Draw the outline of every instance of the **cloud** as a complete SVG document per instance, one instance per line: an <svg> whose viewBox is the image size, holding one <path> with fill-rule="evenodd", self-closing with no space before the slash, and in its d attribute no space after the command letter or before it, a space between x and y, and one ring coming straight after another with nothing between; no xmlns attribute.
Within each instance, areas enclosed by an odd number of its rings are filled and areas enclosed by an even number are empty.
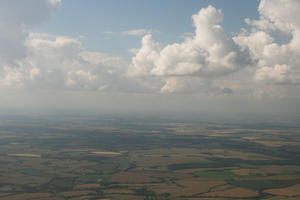
<svg viewBox="0 0 300 200"><path fill-rule="evenodd" d="M0 88L20 88L32 90L57 90L100 91L147 92L148 89L142 84L138 84L135 79L129 79L125 75L128 65L124 58L117 56L113 56L100 52L94 52L86 50L81 43L82 36L75 38L66 36L52 35L41 33L36 33L31 30L48 20L60 6L61 0L40 0L16 1L13 0L1 2L0 14Z"/></svg>
<svg viewBox="0 0 300 200"><path fill-rule="evenodd" d="M142 29L134 29L130 30L121 32L122 35L126 35L137 36L141 36L149 34L157 33L160 32L156 30Z"/></svg>
<svg viewBox="0 0 300 200"><path fill-rule="evenodd" d="M201 77L193 76L195 77L181 76L177 76L175 77L166 77L164 81L164 83L160 89L161 94L162 93L175 93L186 94L197 93L195 94L201 93L205 94L210 97L212 97L230 95L234 93L233 89L226 86L217 84L212 81L203 79Z"/></svg>
<svg viewBox="0 0 300 200"><path fill-rule="evenodd" d="M258 10L260 15L258 20L245 19L247 23L253 27L250 33L244 32L233 39L240 45L250 50L253 59L257 60L256 71L254 75L254 80L262 83L275 84L296 84L300 83L300 12L299 14L300 6L300 2L296 0L261 0ZM279 42L279 37L283 37L287 42Z"/></svg>
<svg viewBox="0 0 300 200"><path fill-rule="evenodd" d="M291 67L287 65L280 65L278 64L273 67L264 67L260 68L256 71L255 78L258 81L272 82L280 84L290 83L291 82L290 75Z"/></svg>
<svg viewBox="0 0 300 200"><path fill-rule="evenodd" d="M247 19L244 20L252 27L250 31L244 29L238 34L232 37L228 37L220 24L223 20L223 15L221 11L209 6L200 10L198 14L193 15L192 18L195 29L195 34L186 36L184 41L180 43L175 43L165 46L160 43L153 40L150 34L143 37L140 49L133 51L132 63L128 71L129 75L135 77L156 76L161 78L165 83L160 90L162 92L175 92L183 90L187 91L192 90L187 87L200 88L194 84L188 84L188 79L194 79L191 77L198 77L198 81L208 80L213 85L215 80L228 76L242 70L249 66L249 70L245 70L240 76L245 79L252 76L254 82L248 84L255 85L255 82L261 84L287 85L300 83L300 12L300 2L296 0L261 0L258 8L259 16L259 20ZM204 87L214 90L214 88L204 84ZM243 78L240 78L241 85L246 85L242 84Z"/></svg>
<svg viewBox="0 0 300 200"><path fill-rule="evenodd" d="M200 76L204 77L209 76L220 76L225 74L234 72L251 64L247 50L242 51L240 48L231 38L227 37L223 29L219 24L224 19L221 11L209 5L209 7L201 9L199 13L192 16L193 22L196 29L193 37L187 38L184 42L171 44L164 47L160 44L152 40L151 35L146 35L142 40L142 46L135 56L132 59L132 67L128 73L136 75L180 76Z"/></svg>
<svg viewBox="0 0 300 200"><path fill-rule="evenodd" d="M260 16L259 20L256 20L246 19L246 22L253 26L255 26L260 29L264 30L273 31L277 29L288 34L292 34L293 30L295 30L295 28L300 26L300 20L299 22L300 13L299 15L300 4L298 0L261 0L258 9Z"/></svg>
<svg viewBox="0 0 300 200"><path fill-rule="evenodd" d="M60 0L34 0L18 1L12 0L10 1L1 1L0 12L0 62L8 62L12 63L16 60L24 58L27 54L27 50L24 43L25 42L30 30L35 27L48 20L51 15L57 10L61 3Z"/></svg>
<svg viewBox="0 0 300 200"><path fill-rule="evenodd" d="M18 7L16 1L5 1L0 9L0 87L39 89L102 91L108 92L113 91L147 93L200 93L218 95L228 95L252 91L255 95L266 96L270 87L275 91L277 87L283 88L292 85L297 86L300 82L300 13L300 2L296 0L261 0L258 8L259 19L245 19L250 26L249 30L241 29L241 32L232 36L228 36L221 25L223 18L222 11L210 6L202 9L196 14L191 17L195 31L186 35L182 42L177 42L165 45L153 39L152 34L158 31L145 29L137 29L120 32L106 32L106 34L143 36L141 42L141 47L130 49L133 56L129 64L125 58L94 51L88 51L83 47L81 37L75 38L66 36L52 35L32 32L33 29L48 20L61 4L60 0L29 0L18 2Z"/></svg>
<svg viewBox="0 0 300 200"><path fill-rule="evenodd" d="M184 93L195 92L197 89L202 88L204 83L196 77L191 78L189 77L167 77L166 79L165 77L165 82L163 86L161 87L160 92L165 93Z"/></svg>
<svg viewBox="0 0 300 200"><path fill-rule="evenodd" d="M223 13L211 6L209 6L200 10L198 14L192 16L193 23L196 30L192 37L187 37L184 42L170 44L164 47L159 43L154 41L150 35L143 36L142 45L135 55L132 59L132 64L127 73L132 76L160 76L164 77L177 76L196 76L204 78L213 77L214 78L235 72L252 64L252 61L246 48L242 49L231 38L227 37L223 29L219 23L223 21ZM164 91L168 90L171 91L170 86L181 88L181 85L173 80L176 79L167 79L166 84L162 89Z"/></svg>
<svg viewBox="0 0 300 200"><path fill-rule="evenodd" d="M123 58L109 55L99 52L94 52L88 51L83 48L80 40L76 38L35 33L30 33L25 43L28 54L25 58L17 61L15 68L4 64L0 78L0 87L8 87L36 89L76 90L92 90L96 91L100 90L115 91L134 91L140 88L133 80L129 80L122 75L126 72L127 64Z"/></svg>
<svg viewBox="0 0 300 200"><path fill-rule="evenodd" d="M114 32L107 30L108 31L104 31L103 34L110 35L114 34Z"/></svg>

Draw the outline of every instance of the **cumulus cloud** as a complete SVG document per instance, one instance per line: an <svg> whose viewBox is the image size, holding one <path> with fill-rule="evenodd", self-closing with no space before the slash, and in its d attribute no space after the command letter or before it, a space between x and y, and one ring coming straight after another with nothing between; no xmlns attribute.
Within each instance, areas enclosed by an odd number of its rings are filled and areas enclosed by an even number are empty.
<svg viewBox="0 0 300 200"><path fill-rule="evenodd" d="M295 0L261 0L258 9L260 16L259 20L256 20L246 19L246 22L253 26L256 26L260 29L271 31L273 31L277 29L288 34L292 34L296 27L300 26L299 16L300 17L299 11L300 7L299 1Z"/></svg>
<svg viewBox="0 0 300 200"><path fill-rule="evenodd" d="M137 84L136 80L126 78L125 73L128 65L124 58L116 56L111 56L101 52L92 52L84 49L81 42L82 37L74 38L65 36L52 35L32 32L33 28L48 20L61 4L61 0L34 0L18 1L12 0L10 1L1 1L0 16L0 88L24 88L31 89L79 90L135 92L148 91L145 86Z"/></svg>
<svg viewBox="0 0 300 200"><path fill-rule="evenodd" d="M25 58L16 62L16 66L12 67L8 65L4 65L0 79L0 87L19 87L44 89L81 90L100 90L121 91L128 87L133 90L137 89L132 80L128 80L122 76L126 71L126 63L123 58L109 55L99 52L93 52L87 51L83 48L80 40L76 38L72 38L63 36L55 36L44 34L30 33L25 43L28 54Z"/></svg>
<svg viewBox="0 0 300 200"><path fill-rule="evenodd" d="M164 85L161 87L160 92L165 93L181 93L194 92L198 89L203 88L203 85L206 83L202 82L198 77L189 78L191 77L167 77L165 80Z"/></svg>
<svg viewBox="0 0 300 200"><path fill-rule="evenodd" d="M232 95L235 91L231 88L221 84L217 84L210 80L206 80L196 76L191 77L185 76L177 76L175 77L167 77L164 79L164 83L160 89L161 94L162 93L179 93L183 94L188 93L203 93L211 97L217 96Z"/></svg>
<svg viewBox="0 0 300 200"><path fill-rule="evenodd" d="M131 65L127 73L132 76L156 76L160 77L164 80L165 84L160 90L162 92L169 92L183 90L188 90L186 85L193 87L194 84L187 84L187 79L193 79L190 77L201 77L197 80L209 80L213 85L213 80L232 74L250 65L252 70L245 72L243 76L252 76L254 81L259 83L276 84L300 84L300 36L300 2L297 0L261 0L258 9L259 15L259 19L244 19L251 27L250 32L243 28L240 33L233 37L228 37L220 24L223 20L223 15L221 11L209 6L200 10L199 13L192 16L195 32L193 35L187 36L183 42L170 44L165 46L153 40L150 34L143 37L140 49L135 50ZM186 78L177 78L180 76Z"/></svg>
<svg viewBox="0 0 300 200"><path fill-rule="evenodd" d="M273 82L281 84L288 83L290 83L291 80L289 76L290 76L291 67L287 65L280 65L278 64L273 67L264 67L260 68L256 71L255 78L256 80L260 81Z"/></svg>
<svg viewBox="0 0 300 200"><path fill-rule="evenodd" d="M296 85L300 83L300 18L299 14L300 4L299 0L261 0L258 8L259 18L244 20L251 26L249 30L244 29L233 37L227 35L220 24L223 20L223 13L210 5L191 17L195 28L194 33L186 35L183 41L166 45L156 41L151 37L155 30L137 29L120 32L115 34L143 36L140 48L129 50L134 54L129 65L123 57L107 55L101 52L92 52L84 49L80 38L44 34L32 32L33 28L48 20L61 4L60 0L39 0L17 1L1 1L0 14L0 87L46 88L68 90L120 91L129 92L143 92L179 93L192 92L213 93L217 95L229 95L241 91L256 91L256 94L268 94L267 87L282 85L282 89L290 84ZM234 75L239 76L233 80ZM258 84L259 91L255 88ZM114 32L106 32L111 35Z"/></svg>
<svg viewBox="0 0 300 200"><path fill-rule="evenodd" d="M221 11L209 6L200 10L198 14L192 16L193 23L196 30L193 36L186 38L184 42L171 44L164 47L159 43L154 41L150 35L143 36L142 45L135 55L132 59L132 63L128 73L132 76L163 76L167 77L174 76L196 76L205 78L210 77L217 77L232 73L252 64L252 61L246 48L242 49L229 36L228 38L220 24L223 20L223 15ZM181 88L182 86L175 79L166 79L166 84L160 91L171 91L170 86Z"/></svg>
<svg viewBox="0 0 300 200"><path fill-rule="evenodd" d="M242 51L240 48L231 38L227 37L223 29L219 24L224 19L221 11L209 5L209 7L201 9L199 13L192 16L193 22L196 29L194 37L186 38L185 42L171 44L164 47L160 44L152 40L151 35L146 35L142 40L142 46L135 56L132 59L132 66L129 73L135 75L184 76L219 76L228 73L232 73L252 63L246 50Z"/></svg>
<svg viewBox="0 0 300 200"><path fill-rule="evenodd" d="M44 22L57 10L61 3L60 0L31 0L21 1L11 0L9 1L1 1L0 12L0 62L9 62L11 63L18 59L23 59L26 55L27 51L24 43L29 34L29 30L36 26L37 26Z"/></svg>
<svg viewBox="0 0 300 200"><path fill-rule="evenodd" d="M270 84L274 83L277 84L298 84L300 80L300 12L299 14L300 6L300 2L296 0L261 0L258 10L260 15L259 19L257 20L246 19L246 22L252 26L250 33L244 32L234 38L237 43L245 48L249 48L252 56L257 62L257 69L254 76L254 79L259 82L264 82ZM285 37L286 43L278 42L278 37Z"/></svg>

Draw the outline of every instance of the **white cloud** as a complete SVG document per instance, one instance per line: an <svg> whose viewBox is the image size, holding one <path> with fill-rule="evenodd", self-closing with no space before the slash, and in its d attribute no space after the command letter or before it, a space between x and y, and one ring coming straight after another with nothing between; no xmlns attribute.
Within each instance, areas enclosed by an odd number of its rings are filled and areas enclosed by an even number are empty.
<svg viewBox="0 0 300 200"><path fill-rule="evenodd" d="M128 65L122 57L112 56L99 52L93 52L85 50L82 45L81 41L83 37L74 38L66 36L59 36L32 32L33 28L48 20L51 15L60 7L61 0L27 0L25 1L1 1L0 15L0 88L17 88L63 90L91 90L124 91L128 92L141 91L146 91L143 86L139 86L135 80L130 80L124 76L127 70Z"/></svg>
<svg viewBox="0 0 300 200"><path fill-rule="evenodd" d="M159 58L159 53L162 49L161 44L157 43L158 42L153 41L151 35L147 35L143 37L142 42L142 46L139 50L138 49L136 54L132 59L132 67L129 68L129 75L134 75L132 76L141 75L150 75L150 72L153 68L153 62Z"/></svg>
<svg viewBox="0 0 300 200"><path fill-rule="evenodd" d="M86 51L82 51L80 54L80 55L84 60L85 61L91 63L89 64L99 65L103 65L103 66L115 68L116 67L116 63L120 64L123 66L125 65L124 60L122 57L114 56L110 56L101 52L94 52Z"/></svg>
<svg viewBox="0 0 300 200"><path fill-rule="evenodd" d="M129 67L128 74L132 76L158 76L166 83L159 91L167 92L183 90L189 91L187 85L194 88L196 84L187 84L188 77L201 77L197 80L210 80L211 85L216 80L225 75L229 75L238 71L248 66L251 66L250 70L246 70L240 77L253 76L253 81L263 84L300 84L300 78L300 1L296 0L261 0L258 9L260 16L258 20L246 19L245 21L253 27L249 33L243 28L241 33L231 38L227 37L223 29L220 25L223 19L222 12L211 6L201 9L199 13L192 16L193 22L196 30L194 34L186 37L184 42L170 44L165 46L153 40L150 34L143 37L141 48L135 51L131 66ZM240 82L246 87L241 77ZM254 86L255 83L248 82ZM179 76L187 78L178 78Z"/></svg>
<svg viewBox="0 0 300 200"><path fill-rule="evenodd" d="M135 87L130 86L130 81L121 76L126 72L126 63L123 58L106 55L100 52L91 52L84 49L79 39L60 36L53 36L45 34L31 33L25 42L25 46L28 52L26 58L17 61L14 67L9 66L6 64L2 70L2 76L0 79L0 87L21 87L47 89L70 90L102 90L106 89L111 90L123 90L126 86L134 88Z"/></svg>
<svg viewBox="0 0 300 200"><path fill-rule="evenodd" d="M195 32L185 36L184 41L165 45L154 40L151 34L158 32L155 30L137 29L120 32L116 34L143 36L140 48L129 50L134 54L129 65L123 57L107 55L101 52L92 52L83 48L81 37L75 38L64 36L51 35L32 32L33 28L46 21L57 9L61 4L60 0L30 0L19 2L17 7L15 1L4 1L4 5L0 7L0 87L50 88L60 90L81 90L139 92L183 93L187 92L212 93L216 95L226 95L242 91L251 91L257 95L264 96L269 94L268 87L275 91L277 86L283 88L292 84L296 87L300 82L300 1L294 0L261 0L258 10L260 15L259 20L245 19L252 29L248 31L244 29L238 34L233 37L227 36L220 23L224 20L222 12L211 6L202 9L192 17ZM105 34L115 34L110 31ZM285 40L279 40L281 36Z"/></svg>
<svg viewBox="0 0 300 200"><path fill-rule="evenodd" d="M256 71L255 78L258 81L272 82L279 83L290 83L291 79L290 80L290 75L291 67L287 65L278 65L278 64L273 67L264 67L260 68Z"/></svg>
<svg viewBox="0 0 300 200"><path fill-rule="evenodd" d="M142 40L142 46L132 59L132 63L128 73L133 76L188 76L198 76L203 78L212 77L216 77L235 72L251 64L252 62L249 56L247 49L241 49L231 38L227 37L223 29L219 24L224 19L221 11L209 5L209 7L201 9L198 14L192 16L193 22L196 29L193 37L186 38L184 42L171 44L164 47L159 43L153 41L151 35L144 36ZM166 84L161 90L169 90L171 84L174 87L181 87L180 84L174 81L176 79L167 79Z"/></svg>
<svg viewBox="0 0 300 200"><path fill-rule="evenodd" d="M107 35L111 35L115 33L113 32L108 30L103 32L103 33Z"/></svg>
<svg viewBox="0 0 300 200"><path fill-rule="evenodd" d="M157 33L160 31L148 29L133 29L131 30L121 32L122 35L126 35L139 36L150 34Z"/></svg>
<svg viewBox="0 0 300 200"><path fill-rule="evenodd" d="M258 11L260 15L260 19L258 20L253 20L247 19L246 23L247 22L252 25L257 26L259 29L273 31L277 29L288 34L292 34L292 33L295 29L295 28L300 26L300 21L299 19L300 15L299 11L300 7L300 4L298 0L261 0L258 9Z"/></svg>
<svg viewBox="0 0 300 200"><path fill-rule="evenodd" d="M221 11L209 5L209 7L201 9L199 13L192 16L193 21L196 29L195 34L192 38L188 38L182 43L174 43L162 48L161 45L152 40L150 35L145 36L142 41L142 46L138 53L132 58L132 68L130 69L130 73L135 74L140 74L157 75L164 76L162 75L203 76L219 76L227 73L231 73L251 64L247 51L242 51L235 43L232 39L227 37L223 29L219 24L224 19Z"/></svg>
<svg viewBox="0 0 300 200"><path fill-rule="evenodd" d="M185 93L194 92L204 87L205 83L198 79L200 78L197 77L167 77L166 79L165 77L165 82L163 86L161 87L160 92L165 93Z"/></svg>
<svg viewBox="0 0 300 200"><path fill-rule="evenodd" d="M97 90L97 89L105 87L104 85L101 85L100 79L99 75L94 74L89 71L79 70L77 71L71 71L67 73L66 87L67 86L73 88L90 89Z"/></svg>
<svg viewBox="0 0 300 200"><path fill-rule="evenodd" d="M253 20L247 19L246 22L254 27L250 33L243 33L233 39L242 46L249 48L254 59L257 60L257 68L254 79L259 82L264 82L269 84L273 83L278 84L293 84L300 83L300 12L299 14L300 6L300 1L296 0L261 0L258 10L260 14L259 20ZM288 42L284 43L277 41L277 37L283 37L283 35ZM277 32L282 33L276 37Z"/></svg>
<svg viewBox="0 0 300 200"><path fill-rule="evenodd" d="M203 93L210 97L229 95L233 94L234 90L231 88L224 85L217 84L212 81L203 79L201 77L193 76L195 77L181 76L178 76L174 77L166 77L164 81L165 81L163 85L160 90L161 93L179 93L183 94L194 93Z"/></svg>
<svg viewBox="0 0 300 200"><path fill-rule="evenodd" d="M23 75L21 71L13 68L8 67L4 67L1 71L0 82L0 87L3 88L15 88L22 87L23 85L23 81L22 79Z"/></svg>

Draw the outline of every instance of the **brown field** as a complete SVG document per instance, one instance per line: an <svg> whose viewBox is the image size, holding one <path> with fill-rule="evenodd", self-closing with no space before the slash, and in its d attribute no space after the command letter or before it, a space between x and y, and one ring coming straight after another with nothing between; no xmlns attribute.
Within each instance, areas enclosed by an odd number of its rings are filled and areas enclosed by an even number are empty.
<svg viewBox="0 0 300 200"><path fill-rule="evenodd" d="M195 197L197 198L190 198L187 200L227 200L229 199L219 198L199 198Z"/></svg>
<svg viewBox="0 0 300 200"><path fill-rule="evenodd" d="M59 197L46 197L48 198L43 198L37 200L65 200L63 198Z"/></svg>
<svg viewBox="0 0 300 200"><path fill-rule="evenodd" d="M222 191L227 190L233 188L233 186L229 185L221 185L216 187L215 187L210 190L213 191Z"/></svg>
<svg viewBox="0 0 300 200"><path fill-rule="evenodd" d="M286 145L299 145L299 142L288 141L290 142L284 141L285 142L281 141L276 141L260 140L255 140L254 142L265 145L265 146L274 147L280 147Z"/></svg>
<svg viewBox="0 0 300 200"><path fill-rule="evenodd" d="M206 151L202 151L200 152L201 154L199 155L202 155L206 157L211 157L228 158L233 158L247 160L261 160L274 159L278 159L278 158L256 153L244 153L246 152L241 153L240 151L230 150L218 149L214 149L210 151L209 154L205 154L207 153Z"/></svg>
<svg viewBox="0 0 300 200"><path fill-rule="evenodd" d="M23 193L25 194L21 194L9 196L0 198L0 200L31 200L35 199L46 198L50 197L50 194L48 193Z"/></svg>
<svg viewBox="0 0 300 200"><path fill-rule="evenodd" d="M253 174L259 174L266 175L270 173L275 174L280 174L284 172L293 171L300 171L300 167L298 166L280 166L272 165L268 165L259 168L251 169L246 168L234 169L231 171L234 173L241 176L245 176ZM280 178L286 178L286 177L281 175ZM272 177L275 178L279 178L277 177Z"/></svg>
<svg viewBox="0 0 300 200"><path fill-rule="evenodd" d="M31 157L38 158L42 156L38 154L31 154L28 153L24 154L8 154L8 156L21 157Z"/></svg>
<svg viewBox="0 0 300 200"><path fill-rule="evenodd" d="M268 198L265 200L299 200L299 197L288 197L280 196L276 196L274 197Z"/></svg>
<svg viewBox="0 0 300 200"><path fill-rule="evenodd" d="M281 173L285 171L299 171L300 173L300 166L294 166L290 165L280 166L272 165L269 165L261 167L261 170L263 170L269 173Z"/></svg>
<svg viewBox="0 0 300 200"><path fill-rule="evenodd" d="M131 190L123 189L106 189L105 191L104 189L104 194L107 194L105 195L110 194L135 194L135 192Z"/></svg>
<svg viewBox="0 0 300 200"><path fill-rule="evenodd" d="M47 198L42 197L44 198L33 199L36 200L65 200L61 197L45 197Z"/></svg>
<svg viewBox="0 0 300 200"><path fill-rule="evenodd" d="M72 197L86 195L93 194L97 194L97 192L95 191L70 191L66 192L62 192L62 194L66 197Z"/></svg>
<svg viewBox="0 0 300 200"><path fill-rule="evenodd" d="M213 168L195 168L193 169L189 169L175 170L174 173L179 173L186 174L198 172L203 171L208 171L212 169ZM226 167L222 168L218 168L218 170L231 170L240 169L237 167Z"/></svg>
<svg viewBox="0 0 300 200"><path fill-rule="evenodd" d="M96 188L100 188L102 187L98 184L80 184L82 185L77 185L73 188L76 189L87 189Z"/></svg>
<svg viewBox="0 0 300 200"><path fill-rule="evenodd" d="M92 154L99 155L116 156L121 155L123 154L120 152L109 152L101 151L97 151L95 152L91 152Z"/></svg>
<svg viewBox="0 0 300 200"><path fill-rule="evenodd" d="M198 161L208 161L204 157L200 156L199 157L200 151L196 149L178 148L172 148L167 150L165 149L153 149L149 151L140 151L134 152L131 156L132 161L133 161L142 169L148 169L152 167L153 166L160 166L161 168L166 166L170 164L175 164L179 162L188 162L197 160Z"/></svg>
<svg viewBox="0 0 300 200"><path fill-rule="evenodd" d="M254 177L236 178L236 180L296 180L300 178L300 176L298 175L274 175L274 176L258 177Z"/></svg>
<svg viewBox="0 0 300 200"><path fill-rule="evenodd" d="M300 184L299 184L285 188L274 189L264 190L264 193L272 194L273 195L290 196L300 196Z"/></svg>
<svg viewBox="0 0 300 200"><path fill-rule="evenodd" d="M247 176L251 174L252 173L254 173L253 170L258 171L257 169L250 169L244 168L242 169L237 169L231 170L233 173L239 176ZM260 173L261 173L261 171L257 172Z"/></svg>
<svg viewBox="0 0 300 200"><path fill-rule="evenodd" d="M225 184L225 182L221 181L209 181L203 182L196 180L184 180L180 181L176 181L177 184L182 185L180 186L174 184L170 185L164 183L162 184L156 184L149 187L150 189L158 194L162 194L167 193L171 194L171 196L190 196L201 193L206 192L208 192L210 188L219 185Z"/></svg>
<svg viewBox="0 0 300 200"><path fill-rule="evenodd" d="M258 193L251 190L250 190L243 188L235 188L227 190L223 191L220 191L210 192L203 195L203 196L208 197L225 197L240 198L253 197L258 195Z"/></svg>
<svg viewBox="0 0 300 200"><path fill-rule="evenodd" d="M124 183L126 184L111 184L115 187L123 187L121 188L128 187L142 187L150 185L154 185L152 184L146 184L148 183L142 184L137 184L139 183L135 184L128 184Z"/></svg>
<svg viewBox="0 0 300 200"><path fill-rule="evenodd" d="M1 176L0 177L0 182L4 183L20 185L27 184L35 183L38 184L43 184L48 182L52 179L47 177L30 176L26 175L17 172L13 174L4 174Z"/></svg>
<svg viewBox="0 0 300 200"><path fill-rule="evenodd" d="M131 195L108 195L108 198L106 199L113 200L144 200L144 197L143 196L139 196L133 195L135 196Z"/></svg>

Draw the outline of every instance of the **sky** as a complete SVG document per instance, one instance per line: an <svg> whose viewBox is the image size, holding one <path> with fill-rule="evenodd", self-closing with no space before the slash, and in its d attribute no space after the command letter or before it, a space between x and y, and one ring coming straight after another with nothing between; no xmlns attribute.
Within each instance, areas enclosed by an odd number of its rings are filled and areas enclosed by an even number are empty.
<svg viewBox="0 0 300 200"><path fill-rule="evenodd" d="M121 112L160 112L213 113L293 114L300 114L300 86L300 4L299 0L200 0L183 1L179 0L100 0L25 0L0 0L0 109L60 109Z"/></svg>
<svg viewBox="0 0 300 200"><path fill-rule="evenodd" d="M141 38L128 35L117 34L119 33L139 29L145 29L154 31L153 37L165 44L182 41L184 33L195 31L192 25L191 15L197 13L200 9L212 4L221 8L227 20L222 23L229 33L239 31L241 26L246 26L244 19L249 16L258 17L257 8L258 2L255 0L250 0L245 3L240 0L221 1L219 0L191 0L187 3L181 0L168 0L160 1L156 0L152 1L142 0L129 0L125 1L115 0L108 1L90 0L88 2L82 0L62 1L59 9L51 20L37 27L36 31L49 33L59 35L66 35L74 37L83 36L88 37L83 42L84 47L94 51L103 51L111 53L115 55L119 54L130 58L131 54L127 49L139 47Z"/></svg>

